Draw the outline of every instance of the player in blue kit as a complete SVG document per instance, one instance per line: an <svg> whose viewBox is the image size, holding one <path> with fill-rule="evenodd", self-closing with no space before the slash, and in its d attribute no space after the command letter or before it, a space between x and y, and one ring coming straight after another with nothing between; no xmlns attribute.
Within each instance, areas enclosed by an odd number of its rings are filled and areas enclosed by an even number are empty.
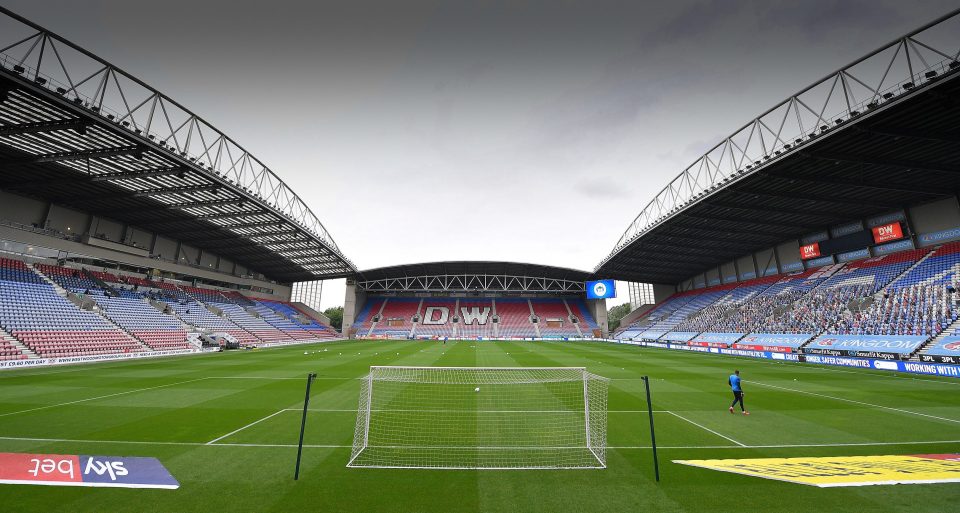
<svg viewBox="0 0 960 513"><path fill-rule="evenodd" d="M734 400L729 409L729 413L734 414L734 408L739 402L742 413L749 416L749 412L745 410L743 399L743 391L741 385L740 371L736 369L735 373L728 378L728 383L732 390L734 395Z"/></svg>

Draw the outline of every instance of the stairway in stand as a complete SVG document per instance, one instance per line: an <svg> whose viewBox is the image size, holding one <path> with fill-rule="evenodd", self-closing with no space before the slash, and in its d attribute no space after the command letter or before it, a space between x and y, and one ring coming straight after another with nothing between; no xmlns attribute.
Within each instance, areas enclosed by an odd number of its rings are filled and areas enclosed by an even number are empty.
<svg viewBox="0 0 960 513"><path fill-rule="evenodd" d="M919 355L923 354L927 349L938 344L946 338L954 336L960 336L960 318L958 318L938 335L925 343L912 354L910 358L911 361L919 361Z"/></svg>
<svg viewBox="0 0 960 513"><path fill-rule="evenodd" d="M37 354L1 327L0 329L0 346L4 345L8 345L18 350L29 359L35 359L40 357ZM23 358L19 356L15 358ZM3 344L4 341L7 344Z"/></svg>

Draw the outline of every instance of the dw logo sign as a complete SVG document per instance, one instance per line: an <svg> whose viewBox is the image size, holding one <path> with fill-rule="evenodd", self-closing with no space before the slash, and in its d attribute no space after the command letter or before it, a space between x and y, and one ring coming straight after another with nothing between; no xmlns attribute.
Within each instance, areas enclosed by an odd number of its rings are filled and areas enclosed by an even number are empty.
<svg viewBox="0 0 960 513"><path fill-rule="evenodd" d="M872 228L873 236L874 240L877 244L889 241L902 239L904 237L901 225L899 222L894 222Z"/></svg>
<svg viewBox="0 0 960 513"><path fill-rule="evenodd" d="M476 324L485 325L489 316L491 309L490 307L483 307L473 306L471 307L460 307L460 311L463 324L468 325ZM420 324L425 325L444 325L448 322L450 311L449 307L441 306L429 306L424 309L424 314Z"/></svg>

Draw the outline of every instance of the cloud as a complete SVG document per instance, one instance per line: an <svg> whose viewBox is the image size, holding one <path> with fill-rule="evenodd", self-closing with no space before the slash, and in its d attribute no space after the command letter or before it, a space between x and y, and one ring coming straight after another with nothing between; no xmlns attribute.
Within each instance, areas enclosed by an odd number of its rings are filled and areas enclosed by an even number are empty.
<svg viewBox="0 0 960 513"><path fill-rule="evenodd" d="M583 179L577 183L575 188L576 194L591 199L600 200L631 197L631 193L630 189L611 177Z"/></svg>
<svg viewBox="0 0 960 513"><path fill-rule="evenodd" d="M702 37L706 32L715 31L727 20L738 18L745 19L744 12L750 12L745 8L746 2L732 2L728 0L705 0L684 4L680 3L676 4L679 10L667 14L667 19L659 23L658 28L640 36L640 47L646 51L671 46L681 42L693 42ZM704 48L704 53L709 53L710 48Z"/></svg>
<svg viewBox="0 0 960 513"><path fill-rule="evenodd" d="M761 27L770 26L780 27L801 33L808 41L828 36L837 30L855 30L869 25L871 32L883 32L895 27L902 18L900 11L892 4L887 4L873 0L809 0L801 2L796 1L761 3L759 11L759 23ZM902 34L890 33L888 40Z"/></svg>

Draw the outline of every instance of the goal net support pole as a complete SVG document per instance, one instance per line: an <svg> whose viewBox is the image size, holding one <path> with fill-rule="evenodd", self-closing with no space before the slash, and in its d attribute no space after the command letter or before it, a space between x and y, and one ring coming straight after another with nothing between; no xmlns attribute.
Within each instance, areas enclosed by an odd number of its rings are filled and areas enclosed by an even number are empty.
<svg viewBox="0 0 960 513"><path fill-rule="evenodd" d="M368 375L362 378L353 444L348 467L465 469L548 469L605 468L608 379L588 372L585 368L551 367L522 368L422 367L372 366Z"/></svg>
<svg viewBox="0 0 960 513"><path fill-rule="evenodd" d="M644 375L641 379L643 380L645 388L650 428L652 455L656 482L660 481L659 465L657 453L657 448L655 434L653 408L651 398L649 376Z"/></svg>
<svg viewBox="0 0 960 513"><path fill-rule="evenodd" d="M310 391L313 380L317 377L316 373L312 372L308 374L301 423L296 462L294 480L298 480L299 477L305 427L310 397Z"/></svg>

